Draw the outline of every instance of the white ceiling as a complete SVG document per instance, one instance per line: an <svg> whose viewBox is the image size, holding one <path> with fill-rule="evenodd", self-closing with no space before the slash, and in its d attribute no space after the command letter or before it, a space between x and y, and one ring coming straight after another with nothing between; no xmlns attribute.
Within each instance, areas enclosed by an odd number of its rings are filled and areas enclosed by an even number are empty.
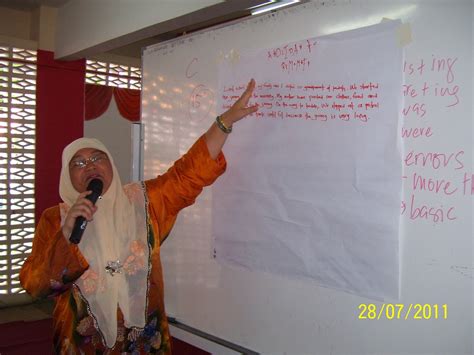
<svg viewBox="0 0 474 355"><path fill-rule="evenodd" d="M108 52L119 55L130 57L140 58L142 48L152 44L180 36L183 33L189 33L207 27L226 22L250 15L250 7L261 4L268 0L226 0L220 3L202 10L174 19L172 25L168 24L172 29L163 30L158 23L154 28L146 28L131 34L126 38L120 38L116 39L103 48L95 48L92 50L98 52L82 53L85 56L93 55L99 53ZM58 8L73 0L0 0L0 7L31 12L41 5Z"/></svg>
<svg viewBox="0 0 474 355"><path fill-rule="evenodd" d="M53 7L60 7L71 0L0 0L0 7L4 7L19 10L30 11L40 6L41 5Z"/></svg>

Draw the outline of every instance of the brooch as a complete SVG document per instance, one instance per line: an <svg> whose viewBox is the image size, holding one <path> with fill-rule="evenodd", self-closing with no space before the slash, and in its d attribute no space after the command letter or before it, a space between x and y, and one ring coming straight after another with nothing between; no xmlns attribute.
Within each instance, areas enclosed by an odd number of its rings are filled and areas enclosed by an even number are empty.
<svg viewBox="0 0 474 355"><path fill-rule="evenodd" d="M123 265L121 264L120 260L115 260L117 261L108 261L106 266L105 267L106 272L110 274L112 276L114 276L116 273L121 274L122 272Z"/></svg>

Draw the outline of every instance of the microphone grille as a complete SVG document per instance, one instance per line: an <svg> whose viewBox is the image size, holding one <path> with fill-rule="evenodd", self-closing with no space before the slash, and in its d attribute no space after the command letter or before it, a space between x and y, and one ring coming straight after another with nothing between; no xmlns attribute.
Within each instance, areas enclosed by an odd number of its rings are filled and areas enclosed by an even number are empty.
<svg viewBox="0 0 474 355"><path fill-rule="evenodd" d="M87 187L87 190L90 190L100 195L102 192L103 186L103 182L99 179L92 179L89 183Z"/></svg>

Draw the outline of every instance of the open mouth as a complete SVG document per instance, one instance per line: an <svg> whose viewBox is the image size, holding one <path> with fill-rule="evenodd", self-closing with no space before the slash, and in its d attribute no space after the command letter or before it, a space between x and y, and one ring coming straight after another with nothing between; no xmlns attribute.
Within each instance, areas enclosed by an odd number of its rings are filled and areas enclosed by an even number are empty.
<svg viewBox="0 0 474 355"><path fill-rule="evenodd" d="M92 174L88 176L86 180L86 184L89 184L91 180L96 179L98 179L102 181L103 182L104 182L102 176L99 174Z"/></svg>

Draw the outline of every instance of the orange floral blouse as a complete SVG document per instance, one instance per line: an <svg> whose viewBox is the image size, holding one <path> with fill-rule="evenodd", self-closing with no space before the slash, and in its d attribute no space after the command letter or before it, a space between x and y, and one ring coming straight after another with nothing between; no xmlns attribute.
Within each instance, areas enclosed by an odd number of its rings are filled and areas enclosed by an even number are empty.
<svg viewBox="0 0 474 355"><path fill-rule="evenodd" d="M139 354L171 354L171 349L167 319L165 314L162 269L160 258L160 245L165 240L174 224L178 211L192 204L205 186L212 184L225 170L226 162L222 152L215 161L210 156L204 136L201 136L183 157L176 161L166 173L154 179L145 182L148 207L147 211L150 234L148 238L151 252L148 285L147 323L143 329L129 329L125 327L121 310L117 308L118 327L116 344L110 349L105 346L99 331L95 328L93 320L74 282L80 277L94 283L93 276L87 273L88 263L82 255L77 245L72 244L63 236L60 225L60 206L54 206L44 211L36 228L32 252L25 262L20 273L21 284L32 297L55 297L55 306L53 315L54 337L54 352L64 354L120 354L124 353ZM140 245L132 250L134 256L140 255Z"/></svg>

